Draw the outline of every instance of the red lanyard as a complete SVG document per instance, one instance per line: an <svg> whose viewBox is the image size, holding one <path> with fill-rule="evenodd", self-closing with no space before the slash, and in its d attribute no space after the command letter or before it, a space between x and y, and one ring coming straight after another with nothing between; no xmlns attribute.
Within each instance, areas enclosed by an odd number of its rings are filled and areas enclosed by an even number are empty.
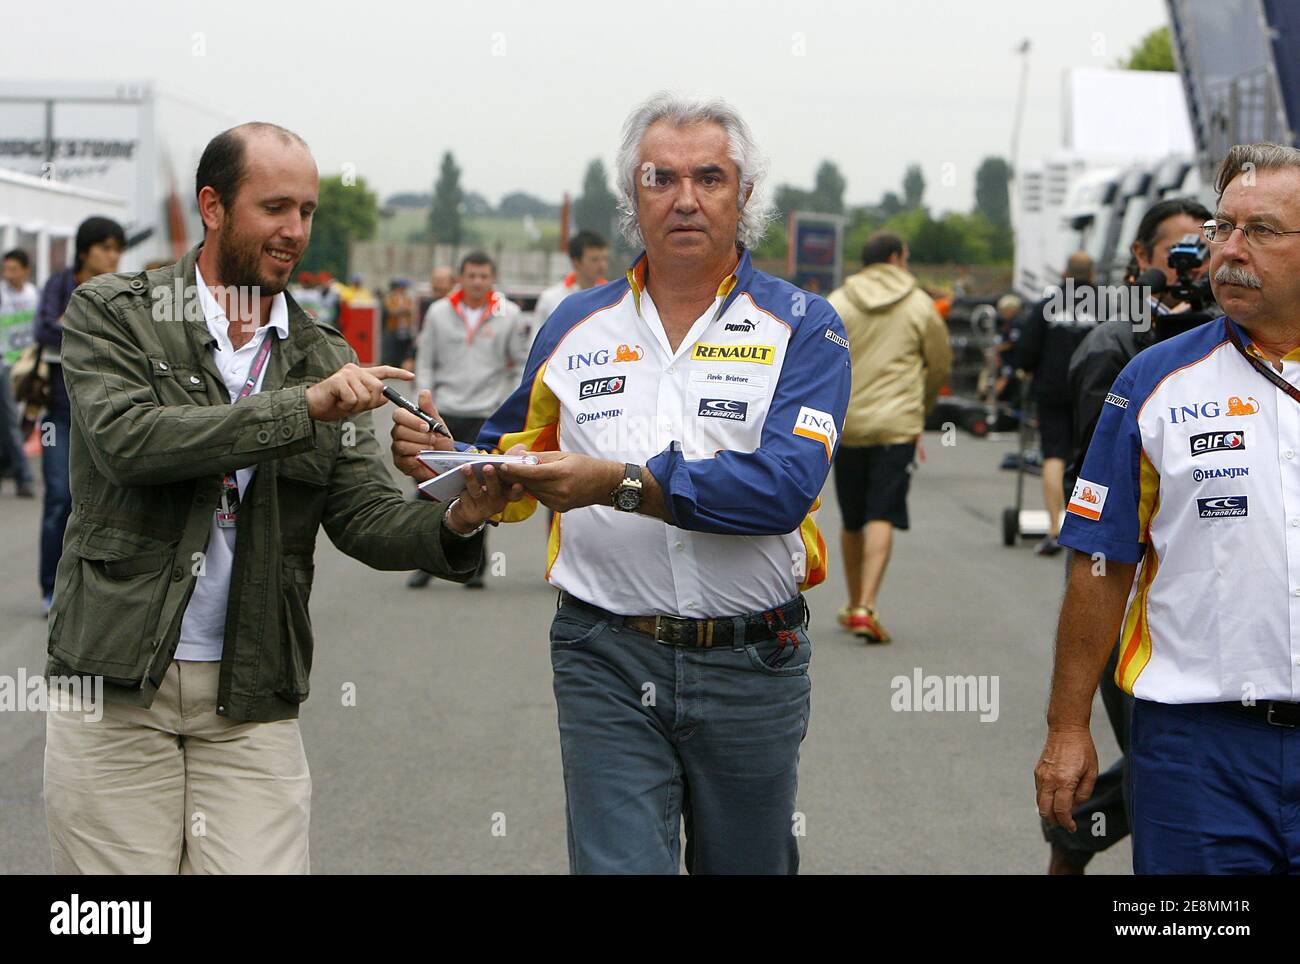
<svg viewBox="0 0 1300 964"><path fill-rule="evenodd" d="M250 366L247 376L236 401L244 399L251 393L257 382L268 358L273 344L272 332L268 330L264 335L263 342L259 349Z"/></svg>
<svg viewBox="0 0 1300 964"><path fill-rule="evenodd" d="M216 511L216 522L220 528L234 528L236 524L236 515L240 502L237 478L234 472L227 472L223 478L220 504ZM243 400L253 391L263 371L273 345L273 333L268 330L264 334L262 343L250 366L246 379L235 401Z"/></svg>

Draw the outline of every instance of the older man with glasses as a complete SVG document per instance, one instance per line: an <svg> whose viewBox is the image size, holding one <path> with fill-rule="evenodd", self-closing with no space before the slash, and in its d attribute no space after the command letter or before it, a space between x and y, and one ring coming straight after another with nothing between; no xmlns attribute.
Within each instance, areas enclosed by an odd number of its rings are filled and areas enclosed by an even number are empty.
<svg viewBox="0 0 1300 964"><path fill-rule="evenodd" d="M477 436L480 448L537 451L539 465L502 467L502 478L522 484L531 498L504 521L516 521L541 502L554 510L546 576L561 594L550 637L566 794L570 868L578 873L676 873L681 825L686 823L686 869L698 873L793 873L798 866L796 795L799 748L809 722L809 642L802 590L825 578L825 545L812 519L843 424L852 375L843 324L827 301L755 269L748 249L760 240L768 215L754 194L762 169L748 126L729 105L660 95L630 115L618 155L623 234L646 249L620 280L569 295L538 332L520 386ZM400 468L419 471L413 457L429 438L417 419L397 415L393 451Z"/></svg>
<svg viewBox="0 0 1300 964"><path fill-rule="evenodd" d="M1135 698L1131 743L1134 870L1139 873L1300 873L1300 555L1300 239L1300 150L1270 143L1232 147L1217 174L1218 211L1202 228L1210 247L1210 274L1216 300L1227 315L1155 345L1133 358L1113 384L1071 499L1060 541L1076 551L1060 619L1046 744L1035 772L1039 811L1046 820L1074 829L1071 807L1089 795L1097 775L1097 755L1088 729L1093 692L1118 632L1121 641L1115 681Z"/></svg>

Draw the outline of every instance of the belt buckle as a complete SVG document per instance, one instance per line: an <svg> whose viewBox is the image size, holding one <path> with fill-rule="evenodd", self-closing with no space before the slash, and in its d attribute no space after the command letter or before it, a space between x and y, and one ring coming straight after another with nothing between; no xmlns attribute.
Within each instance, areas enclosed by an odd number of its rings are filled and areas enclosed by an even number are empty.
<svg viewBox="0 0 1300 964"><path fill-rule="evenodd" d="M654 639L659 643L665 645L676 645L670 640L664 639L661 635L661 629L668 624L664 623L664 618L662 614L658 614L654 617L653 632Z"/></svg>
<svg viewBox="0 0 1300 964"><path fill-rule="evenodd" d="M1274 715L1275 703L1271 700L1268 705L1266 720L1269 725L1284 728L1296 728L1296 724L1277 721L1274 720Z"/></svg>

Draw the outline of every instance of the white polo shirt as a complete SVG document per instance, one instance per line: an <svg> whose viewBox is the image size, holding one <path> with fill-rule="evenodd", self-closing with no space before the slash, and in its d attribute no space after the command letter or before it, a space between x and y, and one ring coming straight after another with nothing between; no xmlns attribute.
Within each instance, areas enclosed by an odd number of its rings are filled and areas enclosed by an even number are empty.
<svg viewBox="0 0 1300 964"><path fill-rule="evenodd" d="M1300 405L1272 384L1244 358L1227 337L1232 324L1244 346L1251 345L1250 333L1221 317L1142 351L1125 367L1108 396L1067 511L1059 541L1072 548L1123 562L1140 562L1123 625L1116 682L1136 697L1167 703L1232 702L1246 699L1300 701ZM1281 376L1300 386L1300 355L1283 360Z"/></svg>
<svg viewBox="0 0 1300 964"><path fill-rule="evenodd" d="M597 505L557 514L549 537L547 575L551 583L585 601L622 615L664 614L695 618L741 615L775 607L825 578L826 547L811 517L842 427L851 382L847 344L841 320L825 300L753 269L748 253L674 351L645 285L646 259L640 257L624 279L567 296L537 334L521 385L483 427L478 446L504 451L520 441L535 451L560 449L648 467L662 487L674 524ZM536 506L530 499L507 509L506 522L528 516Z"/></svg>
<svg viewBox="0 0 1300 964"><path fill-rule="evenodd" d="M222 656L229 587L235 549L236 529L217 526L214 512L202 575L197 578L183 618L175 659L218 662ZM262 342L273 333L282 340L289 335L287 302L283 293L273 297L269 319L236 351L228 334L229 320L210 292L196 264L196 280L200 302L208 329L217 342L213 349L213 358L233 403L241 390ZM253 477L255 466L236 470L236 479L242 499ZM250 395L260 391L269 362L263 369Z"/></svg>

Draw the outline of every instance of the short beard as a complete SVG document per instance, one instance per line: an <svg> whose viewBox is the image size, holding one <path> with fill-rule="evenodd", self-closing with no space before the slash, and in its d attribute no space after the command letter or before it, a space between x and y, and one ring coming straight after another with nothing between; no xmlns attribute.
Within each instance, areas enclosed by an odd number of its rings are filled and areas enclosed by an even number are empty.
<svg viewBox="0 0 1300 964"><path fill-rule="evenodd" d="M284 291L287 284L260 275L258 265L262 246L260 242L255 244L241 236L233 215L228 218L217 248L217 262L222 284L227 287L241 290L248 289L250 299L255 296L273 297ZM292 278L292 268L286 275L286 279Z"/></svg>

